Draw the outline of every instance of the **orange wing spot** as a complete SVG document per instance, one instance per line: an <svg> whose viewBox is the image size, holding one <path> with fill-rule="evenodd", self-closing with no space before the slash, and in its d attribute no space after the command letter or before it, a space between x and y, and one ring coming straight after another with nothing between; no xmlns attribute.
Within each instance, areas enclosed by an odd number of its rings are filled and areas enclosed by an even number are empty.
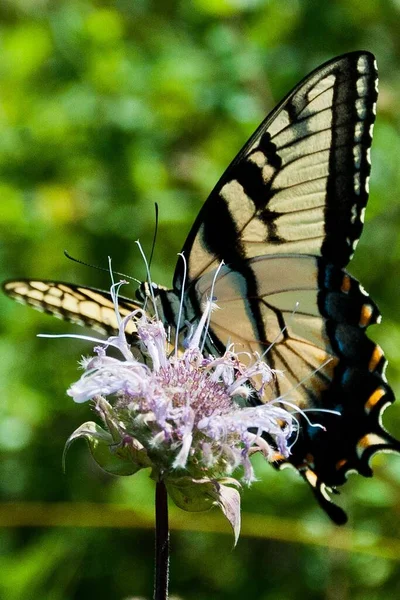
<svg viewBox="0 0 400 600"><path fill-rule="evenodd" d="M368 414L373 408L381 399L386 393L385 389L381 387L378 387L370 396L365 404L365 409Z"/></svg>
<svg viewBox="0 0 400 600"><path fill-rule="evenodd" d="M342 467L346 465L348 461L347 459L342 459L338 461L335 466L336 470L339 471Z"/></svg>
<svg viewBox="0 0 400 600"><path fill-rule="evenodd" d="M376 371L375 370L383 356L383 352L380 346L376 345L372 354L368 367L370 372Z"/></svg>
<svg viewBox="0 0 400 600"><path fill-rule="evenodd" d="M364 451L371 446L384 445L388 442L378 435L373 433L369 433L359 439L356 447L357 449L357 454L360 458Z"/></svg>
<svg viewBox="0 0 400 600"><path fill-rule="evenodd" d="M272 457L271 462L280 462L286 460L285 456L282 454L278 452L275 452Z"/></svg>
<svg viewBox="0 0 400 600"><path fill-rule="evenodd" d="M351 280L349 276L344 274L341 287L341 291L344 293L348 293L351 287Z"/></svg>
<svg viewBox="0 0 400 600"><path fill-rule="evenodd" d="M361 327L365 327L369 324L371 317L373 313L373 309L371 305L369 304L364 304L362 307L360 316L359 325Z"/></svg>

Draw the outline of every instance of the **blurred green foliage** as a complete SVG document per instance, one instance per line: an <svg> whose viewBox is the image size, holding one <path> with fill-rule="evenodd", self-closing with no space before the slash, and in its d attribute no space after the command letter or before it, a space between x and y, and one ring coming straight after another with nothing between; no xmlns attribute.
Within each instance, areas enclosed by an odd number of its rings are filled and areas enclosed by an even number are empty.
<svg viewBox="0 0 400 600"><path fill-rule="evenodd" d="M292 86L322 61L349 50L366 49L376 53L380 69L380 95L372 156L371 192L364 233L351 268L381 307L385 320L371 335L383 346L390 361L388 377L398 395L400 391L399 275L400 271L400 168L400 85L399 0L350 0L325 3L314 0L175 0L165 3L147 0L3 0L0 6L0 278L27 276L72 281L108 288L108 275L65 260L63 249L86 261L106 266L110 254L115 268L142 279L145 271L134 241L139 238L148 252L154 229L154 201L160 204L160 226L152 272L154 280L169 286L177 253L204 199L232 158L265 115ZM0 496L2 500L0 540L0 597L10 600L128 599L132 595L151 597L153 485L146 474L124 479L107 478L93 463L83 443L71 449L65 476L61 469L61 453L67 436L90 416L88 405L73 405L64 390L77 377L76 360L91 347L77 340L37 340L36 333L76 331L75 327L46 317L1 297L0 380L2 403L0 414ZM219 513L204 516L173 512L171 590L182 598L196 600L251 597L262 600L301 599L382 600L400 593L398 562L400 463L395 457L379 456L374 461L376 476L372 481L350 476L342 502L350 512L357 533L337 531L316 506L307 488L293 472L276 473L259 460L259 482L243 494L243 536L234 552L230 533ZM124 527L124 521L91 521L89 502L131 506L137 527ZM37 503L67 503L48 529ZM384 416L393 432L400 432L400 409L397 405ZM17 527L13 503L25 502L25 527Z"/></svg>

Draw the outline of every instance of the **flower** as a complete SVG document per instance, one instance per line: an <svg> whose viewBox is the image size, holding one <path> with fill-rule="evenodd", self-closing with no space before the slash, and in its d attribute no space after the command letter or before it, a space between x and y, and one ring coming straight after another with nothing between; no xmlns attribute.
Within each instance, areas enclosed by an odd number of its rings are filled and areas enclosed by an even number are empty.
<svg viewBox="0 0 400 600"><path fill-rule="evenodd" d="M207 324L215 305L209 300L197 328L185 344L186 349L169 356L166 332L161 321L149 318L143 311L137 310L121 321L118 335L95 347L95 356L82 360L83 375L67 392L77 403L93 400L95 410L102 420L104 428L93 422L85 423L68 439L66 450L75 439L85 437L96 461L107 471L122 475L133 474L142 468L151 467L154 480L163 479L171 496L178 505L187 510L204 510L218 503L231 523L237 540L240 526L240 509L239 482L231 476L240 469L242 481L249 484L256 479L250 458L255 452L260 452L271 462L278 454L287 458L290 452L289 442L297 424L295 417L275 401L253 407L243 405L254 389L248 382L257 380L258 394L277 376L258 355L252 358L247 367L231 345L221 357L205 356L201 350L201 341L207 333ZM125 328L131 318L135 319L140 350L146 362L136 360L125 336ZM110 356L108 352L112 347L118 351L119 358Z"/></svg>

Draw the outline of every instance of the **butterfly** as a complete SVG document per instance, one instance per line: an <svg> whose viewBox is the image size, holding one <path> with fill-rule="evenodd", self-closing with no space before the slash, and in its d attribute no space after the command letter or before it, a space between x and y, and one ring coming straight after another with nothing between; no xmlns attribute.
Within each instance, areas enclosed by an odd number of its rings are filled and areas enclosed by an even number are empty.
<svg viewBox="0 0 400 600"><path fill-rule="evenodd" d="M184 298L182 322L197 323L200 317L202 305L212 291L221 309L212 313L209 332L210 352L223 352L229 342L247 353L268 351L264 358L272 368L283 371L285 376L274 379L263 400L284 396L303 410L318 411L318 421L325 429L312 427L307 419L300 415L300 433L289 458L277 457L276 467L293 466L311 487L319 503L336 523L344 523L347 518L343 510L332 502L329 494L345 482L348 472L354 471L366 477L371 476L370 458L379 450L400 452L400 443L382 428L381 418L384 408L395 400L385 378L386 361L382 349L367 337L366 328L380 321L379 309L355 278L344 270L351 258L362 231L370 170L370 150L377 98L377 71L374 56L367 52L353 52L333 59L312 72L287 95L261 124L221 177L195 220L182 250L187 262L187 278L184 283L182 266L176 266L172 290L151 285L160 318L173 330L176 326L181 294ZM112 334L118 329L110 293L69 283L28 279L4 282L4 290L10 297L61 318ZM138 303L125 297L118 300L122 317L143 304L150 293L150 285L144 282L138 291ZM135 337L135 321L130 321L128 333ZM215 273L223 260L224 265L215 279Z"/></svg>

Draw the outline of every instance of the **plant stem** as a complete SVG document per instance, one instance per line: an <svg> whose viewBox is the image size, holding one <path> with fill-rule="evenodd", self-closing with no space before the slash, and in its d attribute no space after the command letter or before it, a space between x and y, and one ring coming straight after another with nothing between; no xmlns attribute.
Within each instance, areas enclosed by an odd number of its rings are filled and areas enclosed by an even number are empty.
<svg viewBox="0 0 400 600"><path fill-rule="evenodd" d="M168 600L168 594L169 560L169 535L168 512L168 504L167 491L164 482L161 480L156 482L155 511L155 519L156 523L155 536L155 565L154 600Z"/></svg>

